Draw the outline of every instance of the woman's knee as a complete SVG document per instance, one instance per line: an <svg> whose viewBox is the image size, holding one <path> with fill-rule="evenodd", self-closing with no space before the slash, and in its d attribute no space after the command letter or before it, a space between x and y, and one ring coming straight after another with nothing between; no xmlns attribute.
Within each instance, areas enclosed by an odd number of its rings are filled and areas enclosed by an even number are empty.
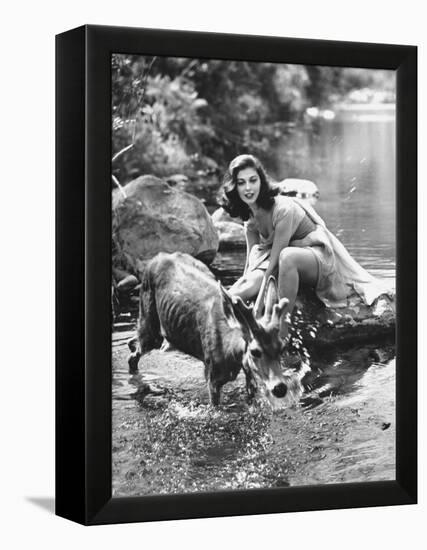
<svg viewBox="0 0 427 550"><path fill-rule="evenodd" d="M282 250L279 257L279 271L286 271L297 268L298 264L298 250L288 247Z"/></svg>
<svg viewBox="0 0 427 550"><path fill-rule="evenodd" d="M314 254L307 250L299 248L286 248L281 251L279 259L279 272L282 276L286 276L288 274L297 272L299 277L301 277L303 282L311 285L315 285L318 277L318 264Z"/></svg>

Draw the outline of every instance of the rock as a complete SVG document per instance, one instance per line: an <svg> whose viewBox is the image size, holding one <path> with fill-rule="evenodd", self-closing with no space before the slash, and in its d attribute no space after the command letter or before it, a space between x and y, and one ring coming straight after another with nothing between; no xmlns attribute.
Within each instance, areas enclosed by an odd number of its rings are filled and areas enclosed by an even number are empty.
<svg viewBox="0 0 427 550"><path fill-rule="evenodd" d="M243 226L243 222L238 218L232 218L223 208L219 208L211 215L216 231L217 229L219 240L219 249L222 250L233 248L238 248L245 247L246 243Z"/></svg>
<svg viewBox="0 0 427 550"><path fill-rule="evenodd" d="M378 297L370 307L361 302L356 305L349 305L343 308L331 308L324 305L311 290L304 289L297 299L291 326L300 331L301 338L308 347L325 346L348 344L376 339L380 337L394 337L395 325L395 300L385 294Z"/></svg>
<svg viewBox="0 0 427 550"><path fill-rule="evenodd" d="M188 253L208 264L212 261L218 249L218 236L211 219L203 203L195 197L187 193L171 187L165 181L147 174L132 181L124 187L125 197L115 189L112 202L113 266L124 266L134 274L138 273L144 261L151 258L161 251L170 252L180 251Z"/></svg>
<svg viewBox="0 0 427 550"><path fill-rule="evenodd" d="M224 221L215 223L215 227L218 233L219 239L219 249L222 250L233 248L241 248L246 246L246 241L244 233L243 226L239 224L232 222L228 222Z"/></svg>
<svg viewBox="0 0 427 550"><path fill-rule="evenodd" d="M315 205L319 197L319 190L316 184L309 180L294 178L287 178L278 183L280 190L281 194L289 196L293 196L301 199L305 199L311 206Z"/></svg>
<svg viewBox="0 0 427 550"><path fill-rule="evenodd" d="M220 207L212 213L211 217L214 224L216 224L220 222L228 222L235 223L243 227L243 223L241 219L237 217L235 218L231 217L222 207Z"/></svg>
<svg viewBox="0 0 427 550"><path fill-rule="evenodd" d="M117 290L122 292L131 290L138 286L139 281L138 278L133 275L128 275L128 276L118 282L116 286Z"/></svg>
<svg viewBox="0 0 427 550"><path fill-rule="evenodd" d="M114 285L116 287L120 280L121 281L132 275L129 272L119 267L113 266L112 269L112 277Z"/></svg>

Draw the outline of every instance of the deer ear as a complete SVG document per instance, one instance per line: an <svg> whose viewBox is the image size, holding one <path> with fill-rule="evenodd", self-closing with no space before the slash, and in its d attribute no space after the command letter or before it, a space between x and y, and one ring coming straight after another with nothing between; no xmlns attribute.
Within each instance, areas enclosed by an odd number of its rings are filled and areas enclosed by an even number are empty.
<svg viewBox="0 0 427 550"><path fill-rule="evenodd" d="M246 326L254 335L258 333L260 329L260 326L254 316L253 307L249 307L245 305L242 299L238 296L233 296L232 300L234 312L237 318L243 326Z"/></svg>
<svg viewBox="0 0 427 550"><path fill-rule="evenodd" d="M270 276L267 283L267 287L265 297L265 311L264 316L268 322L271 318L273 310L273 306L277 303L278 299L277 283L274 277Z"/></svg>

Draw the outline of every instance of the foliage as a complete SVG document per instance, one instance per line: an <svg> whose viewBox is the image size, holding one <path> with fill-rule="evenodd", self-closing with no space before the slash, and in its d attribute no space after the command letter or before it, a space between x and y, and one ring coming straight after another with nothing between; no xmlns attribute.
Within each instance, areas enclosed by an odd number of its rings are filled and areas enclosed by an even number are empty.
<svg viewBox="0 0 427 550"><path fill-rule="evenodd" d="M114 170L125 182L142 173L153 173L162 177L178 172L187 172L191 166L191 157L201 153L204 141L212 135L212 129L202 121L198 113L207 103L199 97L192 82L179 76L174 77L158 74L152 76L148 73L149 65L145 57L137 60L121 59L122 56L115 56L116 60L113 70L117 76L113 90L113 153L117 153L129 143L134 143L134 148L116 163Z"/></svg>
<svg viewBox="0 0 427 550"><path fill-rule="evenodd" d="M132 143L133 147L114 162L113 173L123 185L139 175L150 173L166 178L174 174L184 174L189 179L191 189L197 193L204 187L215 191L228 162L234 155L250 152L258 156L274 173L275 147L279 140L296 126L303 125L306 108L312 106L327 107L333 102L347 98L358 100L352 93L360 89L377 89L392 95L394 91L393 71L377 71L362 69L232 61L142 56L115 54L112 59L112 101L113 155Z"/></svg>

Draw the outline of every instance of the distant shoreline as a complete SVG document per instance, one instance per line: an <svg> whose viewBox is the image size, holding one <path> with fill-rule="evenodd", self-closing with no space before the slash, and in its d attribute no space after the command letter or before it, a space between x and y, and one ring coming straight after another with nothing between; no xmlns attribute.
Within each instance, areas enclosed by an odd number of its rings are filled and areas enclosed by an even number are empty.
<svg viewBox="0 0 427 550"><path fill-rule="evenodd" d="M333 106L333 110L337 112L344 111L395 111L396 107L396 103L339 103Z"/></svg>

